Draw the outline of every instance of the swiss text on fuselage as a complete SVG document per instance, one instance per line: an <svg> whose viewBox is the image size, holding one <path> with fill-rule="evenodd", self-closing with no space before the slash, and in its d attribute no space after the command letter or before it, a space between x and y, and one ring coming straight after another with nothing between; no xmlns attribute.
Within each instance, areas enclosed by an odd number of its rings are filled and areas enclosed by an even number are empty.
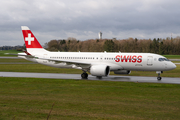
<svg viewBox="0 0 180 120"><path fill-rule="evenodd" d="M117 55L116 58L115 62L130 62L135 63L136 62L141 63L142 61L142 57L140 54L139 56L135 55Z"/></svg>

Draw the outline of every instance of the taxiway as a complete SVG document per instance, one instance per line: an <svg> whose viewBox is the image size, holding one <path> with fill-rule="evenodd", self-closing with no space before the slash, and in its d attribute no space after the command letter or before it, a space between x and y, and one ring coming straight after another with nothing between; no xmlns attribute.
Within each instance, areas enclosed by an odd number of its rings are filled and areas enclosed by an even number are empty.
<svg viewBox="0 0 180 120"><path fill-rule="evenodd" d="M107 77L103 77L102 79L99 79L93 76L89 75L87 80L95 80L112 81L124 81L135 82L139 82L156 83L163 83L176 84L180 84L180 78L179 78L164 77L163 76L161 81L158 81L156 77L150 77L134 76L117 76L111 75ZM0 72L0 77L17 77L40 78L44 78L61 79L70 79L81 80L80 74L67 74L51 73L33 73L17 72Z"/></svg>

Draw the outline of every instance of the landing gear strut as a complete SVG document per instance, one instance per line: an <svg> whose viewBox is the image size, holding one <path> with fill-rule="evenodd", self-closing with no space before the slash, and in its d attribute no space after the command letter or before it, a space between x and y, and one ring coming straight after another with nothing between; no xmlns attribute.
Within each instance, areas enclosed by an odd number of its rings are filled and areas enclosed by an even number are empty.
<svg viewBox="0 0 180 120"><path fill-rule="evenodd" d="M156 71L156 72L158 75L157 80L161 81L160 80L162 79L160 75L160 74L164 72L162 71Z"/></svg>
<svg viewBox="0 0 180 120"><path fill-rule="evenodd" d="M81 75L82 79L87 79L88 78L88 74L85 72L84 71Z"/></svg>

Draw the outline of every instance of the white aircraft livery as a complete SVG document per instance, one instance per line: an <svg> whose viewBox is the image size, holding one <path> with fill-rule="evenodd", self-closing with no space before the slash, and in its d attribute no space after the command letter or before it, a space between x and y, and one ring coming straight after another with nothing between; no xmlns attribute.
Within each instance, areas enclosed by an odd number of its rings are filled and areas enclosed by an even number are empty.
<svg viewBox="0 0 180 120"><path fill-rule="evenodd" d="M116 74L130 74L131 71L155 71L158 75L157 80L161 80L160 74L164 71L172 70L176 68L176 65L163 56L157 54L147 53L120 53L122 52L117 53L97 52L51 52L44 49L40 44L29 28L26 26L22 26L22 31L27 51L24 52L26 53L18 53L18 57L24 58L24 59L35 62L45 65L60 68L70 68L79 69L83 71L84 72L80 75L83 79L87 79L88 77L87 71L90 75L95 76L99 78L110 75L109 74L111 70L112 71Z"/></svg>

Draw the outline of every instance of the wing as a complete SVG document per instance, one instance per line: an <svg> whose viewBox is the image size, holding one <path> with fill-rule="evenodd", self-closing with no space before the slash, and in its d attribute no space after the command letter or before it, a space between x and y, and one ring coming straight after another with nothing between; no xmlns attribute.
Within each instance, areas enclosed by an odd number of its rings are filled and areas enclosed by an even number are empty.
<svg viewBox="0 0 180 120"><path fill-rule="evenodd" d="M66 63L68 65L76 65L78 67L85 68L89 68L91 65L91 63L84 62L80 61L72 61L66 60L52 59L46 58L34 57L37 59L46 60L50 61L54 61L56 64L61 63Z"/></svg>

